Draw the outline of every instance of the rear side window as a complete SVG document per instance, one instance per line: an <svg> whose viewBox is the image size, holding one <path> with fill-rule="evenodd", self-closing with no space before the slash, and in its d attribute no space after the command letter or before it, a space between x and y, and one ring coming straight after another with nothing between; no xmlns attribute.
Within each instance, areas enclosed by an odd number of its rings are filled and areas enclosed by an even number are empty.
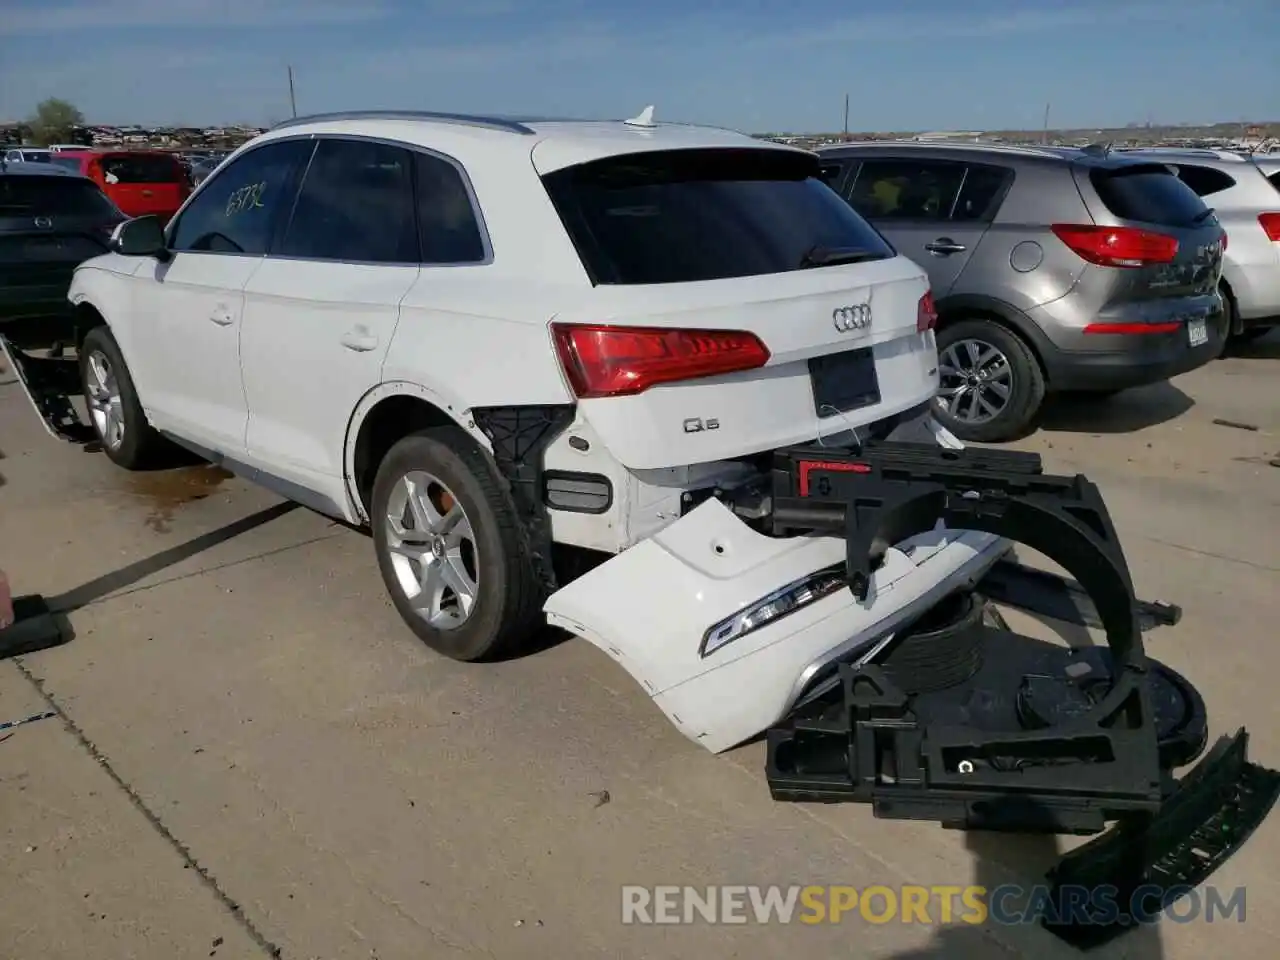
<svg viewBox="0 0 1280 960"><path fill-rule="evenodd" d="M858 250L864 260L892 258L894 250L820 179L819 163L812 156L784 151L726 148L657 152L608 158L549 174L543 181L595 284L651 284L692 282L788 272L803 268L814 248Z"/></svg>
<svg viewBox="0 0 1280 960"><path fill-rule="evenodd" d="M967 169L959 194L950 219L963 222L989 222L994 219L1015 175L1011 169L992 165L970 164Z"/></svg>
<svg viewBox="0 0 1280 960"><path fill-rule="evenodd" d="M1170 164L1169 168L1178 178L1202 198L1225 190L1235 185L1235 179L1228 174L1214 168L1195 165Z"/></svg>
<svg viewBox="0 0 1280 960"><path fill-rule="evenodd" d="M1280 191L1280 171L1269 175L1268 180Z"/></svg>
<svg viewBox="0 0 1280 960"><path fill-rule="evenodd" d="M444 159L415 152L415 185L421 249L421 263L443 265L475 263L483 261L486 255L484 240L468 190L458 169Z"/></svg>
<svg viewBox="0 0 1280 960"><path fill-rule="evenodd" d="M1196 193L1163 165L1136 164L1112 169L1096 168L1090 171L1090 182L1105 206L1117 219L1170 226L1186 226L1204 215L1206 206Z"/></svg>
<svg viewBox="0 0 1280 960"><path fill-rule="evenodd" d="M65 216L70 215L120 220L121 215L115 206L93 182L84 179L59 176L24 176L0 176L0 216Z"/></svg>
<svg viewBox="0 0 1280 960"><path fill-rule="evenodd" d="M965 176L965 164L938 161L901 159L871 159L863 162L849 191L848 200L861 215L873 220L944 220L949 218Z"/></svg>
<svg viewBox="0 0 1280 960"><path fill-rule="evenodd" d="M394 263L416 263L419 258L413 211L412 156L406 149L373 142L324 139L319 142L304 179L285 238L273 253L283 256L353 262Z"/></svg>
<svg viewBox="0 0 1280 960"><path fill-rule="evenodd" d="M98 165L107 184L151 184L180 182L182 178L180 166L174 157L163 154L150 155L146 154L109 154L98 157Z"/></svg>

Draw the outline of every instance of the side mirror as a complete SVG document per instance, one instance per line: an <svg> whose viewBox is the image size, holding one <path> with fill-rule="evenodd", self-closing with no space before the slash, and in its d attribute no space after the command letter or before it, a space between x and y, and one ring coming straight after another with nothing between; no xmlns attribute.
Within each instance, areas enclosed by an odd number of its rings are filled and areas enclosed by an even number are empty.
<svg viewBox="0 0 1280 960"><path fill-rule="evenodd" d="M154 257L163 261L168 259L168 251L162 226L158 218L152 214L128 220L116 226L110 237L109 246L112 251L127 256L139 256Z"/></svg>

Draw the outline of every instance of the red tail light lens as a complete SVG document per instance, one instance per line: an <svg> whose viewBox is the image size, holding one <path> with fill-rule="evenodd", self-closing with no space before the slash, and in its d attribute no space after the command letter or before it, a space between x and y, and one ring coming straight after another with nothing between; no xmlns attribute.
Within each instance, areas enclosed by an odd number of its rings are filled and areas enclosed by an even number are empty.
<svg viewBox="0 0 1280 960"><path fill-rule="evenodd" d="M1228 248L1228 235L1224 232L1221 238L1221 248L1222 254L1226 252Z"/></svg>
<svg viewBox="0 0 1280 960"><path fill-rule="evenodd" d="M1270 240L1274 242L1280 241L1280 213L1274 212L1267 212L1259 215L1258 219L1260 224Z"/></svg>
<svg viewBox="0 0 1280 960"><path fill-rule="evenodd" d="M1136 323L1095 323L1087 325L1084 329L1085 334L1137 335L1160 334L1172 333L1180 329L1181 324L1177 322L1161 322L1148 324Z"/></svg>
<svg viewBox="0 0 1280 960"><path fill-rule="evenodd" d="M719 375L763 367L771 357L768 349L754 334L741 331L672 329L552 323L552 332L560 361L576 397L584 399L638 394L655 385Z"/></svg>
<svg viewBox="0 0 1280 960"><path fill-rule="evenodd" d="M1051 228L1055 235L1075 253L1087 262L1106 267L1133 268L1173 262L1178 252L1178 240L1167 235L1135 228L1082 225L1054 224Z"/></svg>
<svg viewBox="0 0 1280 960"><path fill-rule="evenodd" d="M936 328L938 317L935 301L931 289L923 295L918 303L917 322L917 333L923 333Z"/></svg>

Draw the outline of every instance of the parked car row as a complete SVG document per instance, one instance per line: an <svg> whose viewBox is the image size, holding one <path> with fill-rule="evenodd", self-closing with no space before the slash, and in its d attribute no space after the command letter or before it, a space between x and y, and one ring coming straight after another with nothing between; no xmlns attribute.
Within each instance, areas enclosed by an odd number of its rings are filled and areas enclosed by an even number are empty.
<svg viewBox="0 0 1280 960"><path fill-rule="evenodd" d="M164 230L156 217L130 219L72 281L80 377L96 438L118 466L142 469L174 442L323 514L370 528L379 569L400 616L429 647L462 661L516 653L547 621L583 635L621 661L688 736L718 751L770 724L858 638L876 637L981 575L1007 546L987 533L936 530L895 544L864 605L828 589L848 550L840 539L806 536L768 517L775 452L806 443L846 448L877 439L958 446L956 436L1001 441L1027 428L1048 391L1108 392L1169 377L1217 357L1230 330L1219 286L1228 239L1212 208L1164 162L1109 151L911 144L853 145L816 153L720 130L655 122L651 108L625 122L532 121L384 111L291 120L235 152L197 189ZM661 600L662 618L645 626L634 584ZM561 566L562 551L587 551L585 567Z"/></svg>
<svg viewBox="0 0 1280 960"><path fill-rule="evenodd" d="M1108 395L1127 388L1161 381L1214 359L1241 315L1257 323L1280 309L1262 290L1280 290L1280 244L1259 207L1224 222L1170 166L1165 156L1087 149L911 142L838 145L820 150L825 180L900 250L927 269L939 312L939 416L961 439L999 442L1017 437L1032 424L1047 393L1077 392ZM1262 189L1248 201L1280 210L1280 195L1252 162L1236 159L1241 192L1248 172ZM1233 270L1220 290L1224 253L1238 250L1247 270ZM1250 295L1248 313L1238 309L1240 291Z"/></svg>

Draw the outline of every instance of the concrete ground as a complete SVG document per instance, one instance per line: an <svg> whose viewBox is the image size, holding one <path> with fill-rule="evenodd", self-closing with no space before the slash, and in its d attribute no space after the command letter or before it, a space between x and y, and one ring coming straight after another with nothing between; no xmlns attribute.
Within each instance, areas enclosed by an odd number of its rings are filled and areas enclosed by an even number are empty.
<svg viewBox="0 0 1280 960"><path fill-rule="evenodd" d="M45 436L8 375L0 372L0 559L17 593L41 592L72 613L73 643L0 665L0 722L55 708L60 716L15 729L0 745L0 952L8 960L286 956L290 960L449 957L919 957L1066 956L1071 952L1036 927L875 925L853 916L837 926L622 926L622 884L1035 884L1056 850L1041 840L948 832L934 825L874 820L865 807L773 804L767 795L759 743L716 758L680 737L617 665L580 640L504 665L469 666L443 660L416 643L386 601L366 538L206 467L139 476ZM1150 652L1193 677L1207 699L1216 735L1249 725L1255 760L1280 766L1280 702L1272 675L1280 570L1280 446L1280 336L1234 358L1103 405L1057 404L1025 447L1041 451L1054 471L1083 471L1100 484L1116 518L1142 596L1183 604L1183 624L1148 635ZM1268 904L1280 891L1280 817L1273 818L1214 878L1219 887L1248 886L1246 922L1170 923L1129 935L1100 955L1181 958L1264 955L1280 927Z"/></svg>

